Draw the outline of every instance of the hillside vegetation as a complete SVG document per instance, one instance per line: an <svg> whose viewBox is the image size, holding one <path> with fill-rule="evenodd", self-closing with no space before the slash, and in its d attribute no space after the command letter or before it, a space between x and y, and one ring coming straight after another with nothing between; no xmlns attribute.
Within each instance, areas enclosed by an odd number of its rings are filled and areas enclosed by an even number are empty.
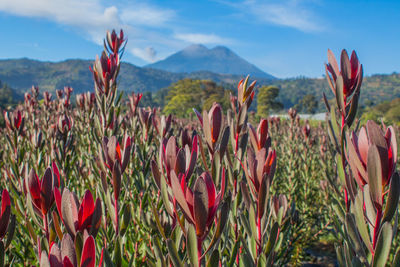
<svg viewBox="0 0 400 267"><path fill-rule="evenodd" d="M75 94L93 90L92 74L89 68L94 61L77 59L58 62L44 62L27 59L11 59L9 60L0 60L0 80L7 83L11 87L22 93L34 85L38 85L42 92L46 90L51 92L66 86L73 86ZM121 80L119 85L120 91L133 92L151 92L152 98L159 98L168 94L160 93L160 89L166 89L172 84L185 78L213 81L226 89L235 89L237 81L244 76L227 74L220 74L204 71L189 73L175 73L148 68L141 68L129 63L122 63L120 74ZM301 77L286 79L266 79L251 77L257 79L257 86L273 85L280 88L280 93L277 99L286 109L296 105L307 95L314 95L317 100L321 100L324 91L329 99L334 96L328 87L325 78L311 78ZM360 98L360 107L375 105L399 97L400 97L400 73L367 76L363 80L362 89L363 93ZM319 105L315 112L324 112L324 107L322 101L318 101ZM157 102L164 103L164 99Z"/></svg>

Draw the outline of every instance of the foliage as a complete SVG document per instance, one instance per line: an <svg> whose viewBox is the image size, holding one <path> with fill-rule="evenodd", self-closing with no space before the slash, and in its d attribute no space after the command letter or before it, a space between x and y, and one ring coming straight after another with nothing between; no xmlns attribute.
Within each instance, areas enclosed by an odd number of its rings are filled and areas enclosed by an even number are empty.
<svg viewBox="0 0 400 267"><path fill-rule="evenodd" d="M0 80L7 83L21 95L34 84L45 90L54 93L56 89L61 89L66 85L73 87L76 93L81 93L93 89L93 82L90 74L87 70L94 61L77 59L58 62L42 62L23 58L25 59L0 60ZM164 107L164 98L167 94L158 94L163 90L182 79L189 78L195 80L211 80L227 89L234 89L236 82L242 78L240 75L219 74L203 71L188 73L175 73L148 68L142 68L123 62L121 68L119 90L127 92L151 92L154 99L154 106ZM280 88L280 93L276 101L283 103L285 109L295 106L307 95L314 95L319 104L315 112L324 112L325 108L321 100L323 92L329 97L333 97L326 83L324 78L315 78L297 77L286 79L268 79L258 78L256 83L260 86L276 86ZM364 78L363 85L363 93L360 98L360 107L368 106L370 101L376 104L380 104L384 101L390 101L400 96L400 73L372 75Z"/></svg>
<svg viewBox="0 0 400 267"><path fill-rule="evenodd" d="M259 91L257 95L257 115L261 118L266 118L271 110L275 111L279 110L283 108L283 105L279 102L276 101L277 96L278 98L279 92L279 88L274 86L263 86L258 89L258 91Z"/></svg>
<svg viewBox="0 0 400 267"><path fill-rule="evenodd" d="M395 124L400 127L400 98L396 98L391 101L386 101L382 103L375 106L371 107L365 109L361 118L362 122L364 123L368 120L373 120L380 123L381 119L385 124Z"/></svg>
<svg viewBox="0 0 400 267"><path fill-rule="evenodd" d="M167 114L174 114L180 117L186 117L192 113L193 108L201 110L205 109L209 109L214 102L220 102L224 108L227 108L229 104L227 98L229 91L224 90L224 88L211 81L202 80L183 79L167 88L168 93L165 99L166 103L163 111Z"/></svg>
<svg viewBox="0 0 400 267"><path fill-rule="evenodd" d="M327 175L331 187L330 194L333 201L333 208L335 212L334 222L337 238L336 254L340 266L385 266L389 264L397 267L400 253L396 246L391 249L392 242L396 237L397 229L400 180L396 167L397 159L397 144L395 132L392 126L380 128L375 122L369 121L359 130L352 127L357 113L358 101L360 96L363 73L363 69L354 51L349 59L346 49L342 51L340 62L340 68L332 52L328 50L328 63L326 67L328 83L336 97L336 104L330 105L325 101L329 114L327 118L328 130L335 152L338 177Z"/></svg>
<svg viewBox="0 0 400 267"><path fill-rule="evenodd" d="M318 107L318 102L313 94L306 94L294 107L295 109L299 111L305 112L309 114L314 114L316 111Z"/></svg>
<svg viewBox="0 0 400 267"><path fill-rule="evenodd" d="M346 133L355 119L362 78L344 79L342 83L335 81L336 106L328 104L330 118L324 126L301 120L294 109L289 110L290 120L260 119L249 111L255 98L256 82L250 82L248 77L240 81L234 94L208 81L194 80L180 81L186 85L172 90L171 97L203 97L192 113L198 118L192 119L161 115L159 109L140 106L140 101L150 97L139 93L129 95L129 101L123 101L119 88L122 66L120 61L126 42L122 31L118 34L114 31L106 35L104 51L91 68L96 91L76 95L76 106L71 103L73 88L67 87L52 94L45 90L40 101L38 86L25 94L24 103L4 112L5 127L0 132L1 207L0 222L0 265L13 266L227 266L297 266L312 260L308 252L333 233L338 245L338 261L343 265L361 262L368 266L373 260L378 267L388 258L392 263L399 240L397 235L390 246L395 228L391 223L397 215L399 179L396 170L397 149L394 132L390 126L383 132L377 125L370 122L358 133L339 135L339 121L343 127L341 132ZM358 71L351 77L361 77L359 65L352 58L353 69ZM356 160L365 161L365 148L369 148L366 165ZM190 92L187 86L192 86L198 91ZM329 137L333 145L326 144ZM216 103L220 98L227 102ZM360 142L353 142L358 135ZM331 182L328 186L324 176Z"/></svg>
<svg viewBox="0 0 400 267"><path fill-rule="evenodd" d="M4 108L3 109L10 105L14 105L18 103L18 101L22 100L22 98L14 89L9 87L7 84L3 83L0 80L0 108Z"/></svg>

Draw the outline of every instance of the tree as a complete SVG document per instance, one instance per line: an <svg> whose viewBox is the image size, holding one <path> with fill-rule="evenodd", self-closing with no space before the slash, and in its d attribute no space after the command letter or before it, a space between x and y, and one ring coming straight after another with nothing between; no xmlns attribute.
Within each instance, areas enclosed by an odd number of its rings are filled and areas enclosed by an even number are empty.
<svg viewBox="0 0 400 267"><path fill-rule="evenodd" d="M271 110L276 111L277 111L283 108L283 104L275 100L278 97L279 93L279 88L275 86L264 86L259 88L259 91L257 97L257 115L260 117L266 118Z"/></svg>
<svg viewBox="0 0 400 267"><path fill-rule="evenodd" d="M306 113L313 114L315 113L318 106L318 103L314 94L308 94L304 96L300 102L300 109L306 112Z"/></svg>
<svg viewBox="0 0 400 267"><path fill-rule="evenodd" d="M229 106L229 90L226 90L221 86L212 81L206 80L183 79L162 90L164 93L167 92L165 99L165 105L163 111L167 114L173 114L179 117L186 117L193 112L192 109L195 108L200 111L210 109L210 108L214 102L219 102L225 111Z"/></svg>

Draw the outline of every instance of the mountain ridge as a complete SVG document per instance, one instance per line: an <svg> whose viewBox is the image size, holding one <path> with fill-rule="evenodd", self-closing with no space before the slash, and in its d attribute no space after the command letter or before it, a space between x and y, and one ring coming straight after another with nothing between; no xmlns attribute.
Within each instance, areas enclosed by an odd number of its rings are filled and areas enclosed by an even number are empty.
<svg viewBox="0 0 400 267"><path fill-rule="evenodd" d="M59 62L45 62L23 58L18 59L0 59L0 80L21 95L30 89L32 85L39 86L41 92L46 91L53 92L57 89L61 89L65 86L70 86L74 88L74 94L81 93L94 90L93 78L89 68L93 64L94 60L69 59ZM128 92L148 92L155 93L182 79L187 78L205 80L212 80L227 89L235 89L239 81L246 76L242 75L218 74L207 71L201 71L190 73L175 73L159 70L143 68L123 62L121 68L119 78L119 90ZM319 111L324 111L322 96L323 91L330 98L334 97L324 78L312 78L302 77L283 79L266 79L250 76L250 80L257 80L256 87L267 85L274 85L281 88L277 100L284 104L285 109L295 105L307 94L313 94L319 102ZM372 103L377 104L400 96L400 73L378 74L364 77L361 94L360 105Z"/></svg>
<svg viewBox="0 0 400 267"><path fill-rule="evenodd" d="M275 79L275 77L263 71L239 56L227 47L219 45L210 49L201 44L193 44L171 55L164 59L151 64L145 65L144 68L160 69L178 73L184 72L189 73L199 71L209 71L221 74L231 74L235 75L244 74L248 74L252 76L260 78Z"/></svg>
<svg viewBox="0 0 400 267"><path fill-rule="evenodd" d="M93 64L95 60L79 59L68 59L56 62L25 58L17 59L0 59L0 80L6 83L18 91L27 91L33 85L37 85L42 90L46 90L51 92L57 89L61 89L65 86L72 86L77 94L88 91L93 91L93 81L92 74L89 69ZM243 75L220 74L207 71L200 71L189 73L174 73L162 70L139 67L130 63L122 62L120 71L119 84L120 90L127 91L155 92L162 88L168 87L172 83L185 78L213 80L218 83L227 84L234 84L244 77ZM259 80L267 80L262 78Z"/></svg>

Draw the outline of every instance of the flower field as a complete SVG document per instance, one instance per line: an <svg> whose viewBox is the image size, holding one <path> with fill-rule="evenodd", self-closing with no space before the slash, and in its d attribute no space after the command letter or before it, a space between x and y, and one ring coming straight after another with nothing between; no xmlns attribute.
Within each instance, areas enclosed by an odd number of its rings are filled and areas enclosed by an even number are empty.
<svg viewBox="0 0 400 267"><path fill-rule="evenodd" d="M398 231L398 205L400 193L400 178L396 168L397 158L397 128L370 121L361 126L357 112L359 98L362 93L363 68L354 51L350 57L344 49L339 60L328 49L327 82L336 97L332 102L324 96L327 112L326 122L302 121L295 109L289 109L289 119L259 118L249 111L258 85L248 77L238 82L237 92L229 98L230 108L225 110L216 102L207 110L193 110L193 120L162 114L160 110L140 106L142 95L133 93L126 100L118 89L120 64L126 43L123 33L107 32L104 42L104 50L91 68L95 91L73 96L73 89L69 87L57 91L54 96L35 87L25 95L25 103L4 112L5 128L0 130L1 205L0 222L0 266L187 266L300 266L309 262L326 266L400 266L400 243Z"/></svg>

